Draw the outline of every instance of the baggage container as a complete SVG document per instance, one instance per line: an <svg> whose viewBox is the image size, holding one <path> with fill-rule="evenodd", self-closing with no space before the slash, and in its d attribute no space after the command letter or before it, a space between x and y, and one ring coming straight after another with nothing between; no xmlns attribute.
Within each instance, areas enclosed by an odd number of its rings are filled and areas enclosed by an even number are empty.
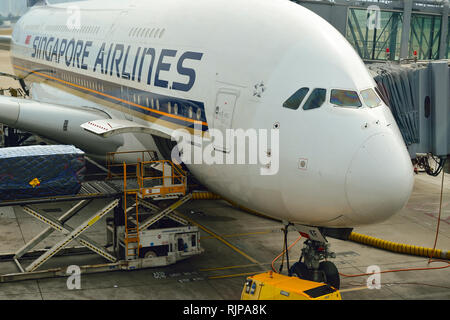
<svg viewBox="0 0 450 320"><path fill-rule="evenodd" d="M37 146L30 146L6 148L0 148L0 201L47 197L49 196L72 195L76 194L80 191L81 185L85 171L85 165L84 152L74 146L64 145L42 145Z"/></svg>

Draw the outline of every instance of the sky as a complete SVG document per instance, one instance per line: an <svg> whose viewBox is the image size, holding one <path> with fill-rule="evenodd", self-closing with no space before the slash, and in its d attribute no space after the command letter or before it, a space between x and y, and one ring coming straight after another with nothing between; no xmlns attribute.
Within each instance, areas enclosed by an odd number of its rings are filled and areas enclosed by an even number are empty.
<svg viewBox="0 0 450 320"><path fill-rule="evenodd" d="M27 0L0 0L0 15L4 16L8 16L11 12L13 16L19 16L25 13L27 9ZM49 3L56 3L73 1L75 0L49 0Z"/></svg>

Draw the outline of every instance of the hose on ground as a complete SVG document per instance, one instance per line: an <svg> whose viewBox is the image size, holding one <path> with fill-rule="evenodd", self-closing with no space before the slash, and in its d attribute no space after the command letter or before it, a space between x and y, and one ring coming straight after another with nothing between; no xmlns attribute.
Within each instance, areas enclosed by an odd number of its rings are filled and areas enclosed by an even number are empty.
<svg viewBox="0 0 450 320"><path fill-rule="evenodd" d="M450 252L448 251L423 247L393 242L369 236L354 232L352 232L349 237L348 240L381 249L393 252L406 254L425 257L430 258L434 258L450 260ZM224 199L218 195L211 192L193 192L193 199L206 200L213 200ZM253 210L248 210L240 205L239 208L254 214ZM230 204L235 205L234 202Z"/></svg>
<svg viewBox="0 0 450 320"><path fill-rule="evenodd" d="M222 199L221 196L218 195L211 192L193 192L192 195L192 199L195 200L218 200Z"/></svg>
<svg viewBox="0 0 450 320"><path fill-rule="evenodd" d="M450 260L450 252L438 249L435 249L405 244L393 242L361 234L354 232L352 232L349 237L349 240L359 243L382 249L393 252L425 257L429 258L431 257L441 259L445 259Z"/></svg>

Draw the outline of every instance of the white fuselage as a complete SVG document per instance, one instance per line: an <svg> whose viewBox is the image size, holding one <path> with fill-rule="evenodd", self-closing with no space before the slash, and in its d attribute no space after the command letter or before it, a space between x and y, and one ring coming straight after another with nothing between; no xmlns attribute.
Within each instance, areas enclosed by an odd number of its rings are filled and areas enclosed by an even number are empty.
<svg viewBox="0 0 450 320"><path fill-rule="evenodd" d="M125 119L149 126L155 126L169 136L177 129L186 129L192 133L193 123L200 123L200 129L205 138L203 146L209 145L208 131L212 129L263 129L279 131L279 171L272 175L261 175L261 164L187 164L189 170L210 189L241 205L279 219L301 224L335 227L350 227L382 221L399 211L405 204L411 194L413 182L411 163L401 135L388 107L382 103L378 107L342 108L330 104L330 93L333 88L359 92L376 86L358 55L342 35L324 20L305 8L286 0L144 0L116 1L94 0L78 3L81 29L68 30L68 21L76 24L76 9L67 10L68 4L33 8L18 21L13 33L13 65L18 76L34 72L27 80L32 84L33 98L44 102L101 109L112 118ZM295 92L302 87L327 89L326 98L320 108L309 110L284 108L283 103ZM124 134L121 150L148 149L156 148L151 135ZM217 105L224 100L236 102L223 111ZM83 146L94 153L96 146ZM83 142L74 140L73 144L79 145Z"/></svg>

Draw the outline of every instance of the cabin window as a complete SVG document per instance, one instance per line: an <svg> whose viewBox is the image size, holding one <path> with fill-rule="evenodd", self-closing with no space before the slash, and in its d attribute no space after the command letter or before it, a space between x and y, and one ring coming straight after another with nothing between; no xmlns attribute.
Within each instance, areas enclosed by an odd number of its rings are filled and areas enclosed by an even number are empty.
<svg viewBox="0 0 450 320"><path fill-rule="evenodd" d="M309 91L309 88L303 87L297 91L283 103L283 107L295 110L297 110L306 96Z"/></svg>
<svg viewBox="0 0 450 320"><path fill-rule="evenodd" d="M361 91L361 95L365 104L369 107L371 107L371 108L379 106L381 104L381 100L372 88Z"/></svg>
<svg viewBox="0 0 450 320"><path fill-rule="evenodd" d="M336 106L343 107L358 108L362 106L361 102L356 91L345 90L333 89L331 92L330 102L334 105Z"/></svg>
<svg viewBox="0 0 450 320"><path fill-rule="evenodd" d="M312 91L312 92L305 103L303 107L304 110L309 110L313 109L320 108L325 101L326 97L326 89L321 88L317 88Z"/></svg>

